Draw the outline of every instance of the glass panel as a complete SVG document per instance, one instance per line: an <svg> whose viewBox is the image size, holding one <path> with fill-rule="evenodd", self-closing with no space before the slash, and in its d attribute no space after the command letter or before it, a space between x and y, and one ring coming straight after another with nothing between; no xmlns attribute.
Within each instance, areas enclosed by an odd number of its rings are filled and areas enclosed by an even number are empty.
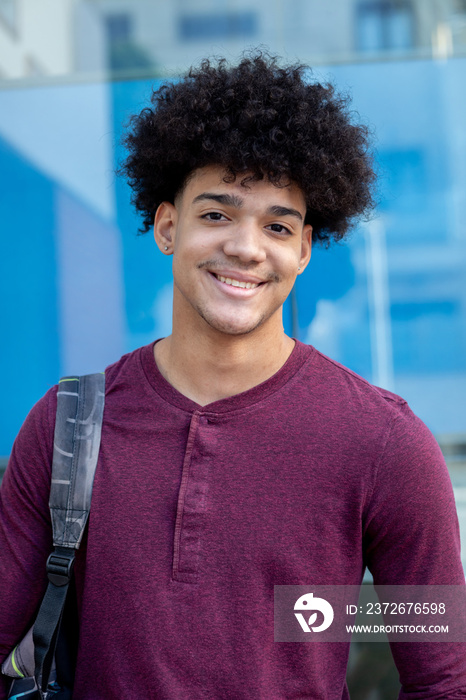
<svg viewBox="0 0 466 700"><path fill-rule="evenodd" d="M4 327L11 341L1 346L3 365L11 368L5 379L9 405L3 405L1 453L7 454L14 436L29 407L61 374L98 370L124 352L169 332L171 287L169 261L158 253L150 235L136 236L139 223L131 208L129 187L112 173L124 153L119 143L124 121L148 102L153 79L12 89L0 91L0 182L3 195L0 213L5 232L0 283L6 304ZM347 245L324 251L316 246L308 273L300 278L296 293L298 316L294 323L291 304L284 310L287 329L372 381L403 395L436 433L461 433L464 429L466 385L466 240L463 214L466 208L464 116L466 99L462 89L466 58L443 63L426 61L342 66L319 70L317 77L333 79L343 90L351 83L356 108L378 131L377 153L381 180L378 218L359 228ZM34 338L34 370L27 382L16 384L30 363L30 338Z"/></svg>
<svg viewBox="0 0 466 700"><path fill-rule="evenodd" d="M111 14L106 16L105 20L108 39L111 41L118 41L130 39L132 32L131 15L128 13L120 13L118 14Z"/></svg>
<svg viewBox="0 0 466 700"><path fill-rule="evenodd" d="M256 36L258 30L256 13L250 12L244 12L242 13L226 13L181 15L179 19L178 28L179 38L182 40L203 40L210 38L218 40L225 39L236 39L251 38Z"/></svg>
<svg viewBox="0 0 466 700"><path fill-rule="evenodd" d="M407 7L395 8L387 15L387 48L392 49L407 50L412 48L413 44L413 29L412 10Z"/></svg>
<svg viewBox="0 0 466 700"><path fill-rule="evenodd" d="M372 3L370 4L364 3L358 8L357 19L358 43L358 50L365 52L370 52L379 51L385 48L384 33L384 18L381 6Z"/></svg>

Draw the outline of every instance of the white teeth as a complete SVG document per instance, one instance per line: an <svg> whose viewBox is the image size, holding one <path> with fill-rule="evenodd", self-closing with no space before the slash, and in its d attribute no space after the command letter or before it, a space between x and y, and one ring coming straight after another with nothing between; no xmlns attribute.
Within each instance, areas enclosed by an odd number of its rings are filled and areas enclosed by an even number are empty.
<svg viewBox="0 0 466 700"><path fill-rule="evenodd" d="M260 285L255 283L245 282L229 278L226 278L216 274L217 279L222 282L229 285L242 288L251 289L255 288Z"/></svg>

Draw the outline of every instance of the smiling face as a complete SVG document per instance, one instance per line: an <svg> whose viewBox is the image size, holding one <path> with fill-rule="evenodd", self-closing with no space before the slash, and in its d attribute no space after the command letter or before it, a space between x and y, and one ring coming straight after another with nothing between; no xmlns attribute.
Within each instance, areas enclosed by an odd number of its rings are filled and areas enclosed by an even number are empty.
<svg viewBox="0 0 466 700"><path fill-rule="evenodd" d="M196 170L190 177L174 205L166 202L157 209L154 228L156 241L163 252L173 255L174 299L174 326L192 328L192 322L202 332L206 325L219 333L233 335L249 334L261 326L282 334L282 306L292 288L300 267L302 272L310 259L312 227L304 224L306 209L303 194L297 186L276 187L267 180L249 182L247 186L241 185L241 177L230 183L224 182L225 170L219 166L209 166Z"/></svg>

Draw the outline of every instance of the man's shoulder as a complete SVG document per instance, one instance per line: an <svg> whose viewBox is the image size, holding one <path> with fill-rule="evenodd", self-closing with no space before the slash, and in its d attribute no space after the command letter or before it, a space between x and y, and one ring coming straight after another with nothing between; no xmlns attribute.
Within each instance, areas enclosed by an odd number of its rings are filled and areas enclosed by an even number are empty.
<svg viewBox="0 0 466 700"><path fill-rule="evenodd" d="M346 435L348 439L357 442L362 440L366 444L373 443L384 447L386 456L389 461L392 455L406 450L410 454L436 454L439 464L442 460L438 445L429 428L411 408L406 400L392 391L376 386L355 372L315 349L314 372L317 378L313 394L322 405L319 409L317 419L320 423L333 428L338 425L338 433Z"/></svg>
<svg viewBox="0 0 466 700"><path fill-rule="evenodd" d="M118 387L123 386L130 386L137 387L144 379L151 356L152 358L153 342L126 353L117 360L105 368L106 388L106 393L110 393Z"/></svg>
<svg viewBox="0 0 466 700"><path fill-rule="evenodd" d="M306 346L312 354L312 363L308 364L308 371L307 383L311 386L314 394L317 388L331 400L344 404L357 402L363 405L370 405L384 407L390 412L402 410L408 406L405 399L390 390L375 385L356 372L311 346Z"/></svg>
<svg viewBox="0 0 466 700"><path fill-rule="evenodd" d="M106 367L105 372L107 380L110 380L123 371L131 370L133 366L139 362L140 356L148 346L141 346L124 354Z"/></svg>

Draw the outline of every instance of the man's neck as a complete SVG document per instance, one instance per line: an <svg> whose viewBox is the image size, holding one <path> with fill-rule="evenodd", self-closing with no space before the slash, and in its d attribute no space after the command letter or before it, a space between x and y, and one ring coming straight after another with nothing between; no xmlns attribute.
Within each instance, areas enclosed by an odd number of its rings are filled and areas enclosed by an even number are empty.
<svg viewBox="0 0 466 700"><path fill-rule="evenodd" d="M281 368L291 354L296 343L282 331L272 338L266 337L267 332L256 332L243 336L224 336L215 332L194 336L182 331L178 333L175 328L173 334L154 345L155 360L160 372L169 383L182 394L200 405L206 405L215 401L241 393L267 380Z"/></svg>

